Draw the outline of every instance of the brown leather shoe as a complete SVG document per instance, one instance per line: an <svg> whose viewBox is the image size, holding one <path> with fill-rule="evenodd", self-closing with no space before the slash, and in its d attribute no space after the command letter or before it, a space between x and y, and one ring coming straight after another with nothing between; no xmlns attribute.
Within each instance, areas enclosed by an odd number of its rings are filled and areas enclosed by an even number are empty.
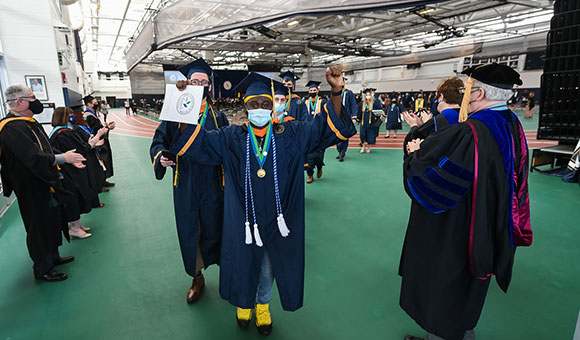
<svg viewBox="0 0 580 340"><path fill-rule="evenodd" d="M308 176L306 183L312 183L314 181L313 176Z"/></svg>
<svg viewBox="0 0 580 340"><path fill-rule="evenodd" d="M319 168L317 171L317 178L321 178L323 174L323 172L322 168Z"/></svg>
<svg viewBox="0 0 580 340"><path fill-rule="evenodd" d="M201 274L193 278L192 285L188 291L187 296L187 301L188 303L192 303L194 302L200 297L202 289L204 285L204 278L203 274Z"/></svg>

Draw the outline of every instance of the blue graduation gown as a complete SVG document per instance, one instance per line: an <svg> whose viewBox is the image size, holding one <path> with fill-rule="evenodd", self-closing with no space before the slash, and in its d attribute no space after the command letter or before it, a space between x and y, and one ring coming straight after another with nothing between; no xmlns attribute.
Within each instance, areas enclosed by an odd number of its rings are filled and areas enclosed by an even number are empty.
<svg viewBox="0 0 580 340"><path fill-rule="evenodd" d="M299 121L309 121L308 113L306 105L301 98L294 94L290 100L289 107L288 105L287 111L288 115Z"/></svg>
<svg viewBox="0 0 580 340"><path fill-rule="evenodd" d="M177 167L174 171L174 181L173 191L175 216L180 246L186 273L192 277L196 275L196 260L199 235L200 237L200 251L206 268L213 264L219 264L223 209L223 185L222 168L219 164L207 165L198 164L186 157L179 157ZM156 179L161 180L164 176L167 169L160 164L161 150L169 150L176 138L181 135L179 123L163 121L156 130L150 149L150 155L153 163ZM227 118L222 112L214 111L218 125L217 128L210 109L204 125L205 130L212 130L229 125ZM178 175L177 181L175 178L177 170ZM201 236L197 231L201 229Z"/></svg>
<svg viewBox="0 0 580 340"><path fill-rule="evenodd" d="M371 110L382 110L382 106L379 100L375 98L372 103L372 109L370 110L366 109L367 103L363 100L360 104L358 110L357 119L360 124L360 133L361 143L376 144L376 137L378 136L379 128L374 126L378 118Z"/></svg>
<svg viewBox="0 0 580 340"><path fill-rule="evenodd" d="M398 130L402 129L402 123L401 112L399 106L395 105L389 105L385 111L387 116L386 123L386 129L389 130Z"/></svg>
<svg viewBox="0 0 580 340"><path fill-rule="evenodd" d="M197 126L191 126L175 140L170 151L200 164L215 165L223 163L225 178L225 193L223 231L220 270L220 295L233 305L243 308L254 308L259 274L264 251L269 253L283 308L289 311L299 310L303 303L304 259L304 179L303 170L304 154L330 146L355 134L356 130L348 115L341 115L342 119L338 118L331 103L327 103L321 113L310 122L291 120L273 126L276 148L280 198L283 214L290 233L287 237L282 237L278 228L273 173L273 148L269 150L264 166L265 178L259 178L256 173L259 167L254 153L250 149L250 172L255 204L255 212L263 247L258 247L254 241L249 245L245 243L245 182L247 126L231 126L214 131L207 131ZM250 206L248 214L250 223L254 223Z"/></svg>
<svg viewBox="0 0 580 340"><path fill-rule="evenodd" d="M355 96L353 92L347 89L342 93L342 104L346 111L343 113L349 116L353 119L357 119L357 107L356 100ZM340 153L346 153L348 146L348 140L346 141L342 141L337 144L337 151Z"/></svg>
<svg viewBox="0 0 580 340"><path fill-rule="evenodd" d="M324 159L325 149L320 149L322 150L317 150L306 155L305 160L305 169L310 177L313 175L315 167L320 168L324 167ZM320 105L320 111L328 101L323 98L319 97L320 104L317 103L313 109L312 105L313 105L309 98L306 103L308 119L309 121L313 120L316 115L319 114L316 106Z"/></svg>

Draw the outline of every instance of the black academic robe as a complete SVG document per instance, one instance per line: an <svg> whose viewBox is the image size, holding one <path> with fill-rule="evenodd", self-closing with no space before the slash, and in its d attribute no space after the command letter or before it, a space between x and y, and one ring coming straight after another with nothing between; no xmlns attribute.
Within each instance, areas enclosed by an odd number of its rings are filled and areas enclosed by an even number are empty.
<svg viewBox="0 0 580 340"><path fill-rule="evenodd" d="M173 193L175 218L182 257L186 273L192 277L196 275L196 264L198 249L198 238L200 246L200 253L206 268L213 264L219 264L222 229L224 197L223 188L223 173L221 165L209 165L197 164L187 157L180 157L173 172ZM150 154L153 164L156 179L161 180L165 176L166 168L161 165L159 160L163 150L169 150L177 137L181 135L179 123L163 121L156 130L150 149ZM203 126L205 130L215 130L229 125L228 119L224 113L217 111L208 111L208 115ZM214 112L216 120L212 119Z"/></svg>
<svg viewBox="0 0 580 340"><path fill-rule="evenodd" d="M287 110L286 109L288 115L299 121L308 121L309 119L308 113L306 105L302 99L297 95L293 94L291 99L289 99Z"/></svg>
<svg viewBox="0 0 580 340"><path fill-rule="evenodd" d="M10 112L0 123L0 146L1 154L0 159L3 190L4 195L8 197L14 192L17 198L20 211L27 234L26 240L30 256L34 263L33 267L35 276L39 277L51 271L58 256L58 248L62 243L62 232L68 240L68 227L62 202L64 202L68 194L62 187L55 161L55 156L43 127L31 117L25 120L13 120L16 116Z"/></svg>
<svg viewBox="0 0 580 340"><path fill-rule="evenodd" d="M360 125L360 135L361 143L376 144L376 139L379 133L380 122L377 121L381 119L373 113L372 110L382 110L382 105L378 99L374 98L371 102L368 103L364 100L359 104L357 116L357 120Z"/></svg>
<svg viewBox="0 0 580 340"><path fill-rule="evenodd" d="M317 150L306 155L305 160L305 169L308 175L312 176L315 168L322 168L324 165L324 159L325 149L320 149L322 150ZM308 117L308 121L313 120L316 115L320 114L321 109L327 102L325 98L318 97L316 101L312 102L309 98L306 103Z"/></svg>
<svg viewBox="0 0 580 340"><path fill-rule="evenodd" d="M105 180L105 173L102 162L99 157L98 152L94 147L87 152L85 158L88 160L85 162L90 186L91 190L97 193L101 193ZM89 140L92 136L88 127L80 125L74 125L73 130L83 142L88 144ZM92 208L100 207L100 201L97 194L92 203Z"/></svg>
<svg viewBox="0 0 580 340"><path fill-rule="evenodd" d="M293 311L299 309L303 303L304 263L304 177L303 173L304 155L309 152L330 146L355 134L356 130L348 115L337 116L330 102L312 122L287 120L280 124L274 123L272 145L264 164L265 177L259 179L257 172L259 165L249 143L247 125L231 126L215 131L206 131L199 126L191 126L181 135L176 138L170 151L201 164L215 165L223 164L225 176L224 218L220 270L220 295L236 307L254 308L261 264L265 250L269 254L283 309ZM277 222L273 164L273 153L276 153L277 161L280 201L283 215L290 232L285 238L281 235ZM256 221L254 220L247 193L245 182L246 160L248 147L251 181L255 207ZM257 246L255 236L250 238L250 244L246 244L247 238L245 225L246 211L251 225L257 223L263 246Z"/></svg>
<svg viewBox="0 0 580 340"><path fill-rule="evenodd" d="M98 201L98 195L96 191L91 188L89 181L89 175L87 167L83 168L78 168L71 164L64 164L59 166L61 174L63 175L63 186L73 194L65 202L67 222L72 222L80 219L80 215L90 212L95 201ZM87 142L83 141L79 135L70 127L56 127L50 135L50 142L53 148L62 152L74 149L86 158L88 158L91 147Z"/></svg>
<svg viewBox="0 0 580 340"><path fill-rule="evenodd" d="M105 141L102 146L97 147L97 151L99 155L100 160L103 161L105 168L105 177L108 178L114 176L113 162L112 151L109 139L108 133L102 137ZM100 120L92 110L87 109L84 114L84 119L90 130L91 134L96 134L103 126Z"/></svg>
<svg viewBox="0 0 580 340"><path fill-rule="evenodd" d="M510 282L515 250L512 240L512 203L513 187L509 182L514 179L505 164L514 164L518 179L517 190L521 202L529 203L527 196L527 144L517 117L507 110L503 111L484 110L472 116L467 123L452 125L428 135L421 144L420 150L405 155L404 166L404 184L406 192L412 200L411 211L400 263L399 273L402 277L400 305L419 325L429 332L448 340L462 340L465 331L475 327L479 318L492 275L505 292ZM510 163L505 156L513 136L516 161ZM493 132L501 130L498 126L507 127L504 135ZM478 134L475 140L473 130ZM527 218L529 226L529 209Z"/></svg>

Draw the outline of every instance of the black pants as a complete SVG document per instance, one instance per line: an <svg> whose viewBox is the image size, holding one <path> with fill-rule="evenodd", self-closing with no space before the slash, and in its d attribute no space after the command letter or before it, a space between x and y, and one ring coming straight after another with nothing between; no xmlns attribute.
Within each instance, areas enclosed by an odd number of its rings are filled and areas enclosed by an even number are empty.
<svg viewBox="0 0 580 340"><path fill-rule="evenodd" d="M58 248L62 243L62 230L65 217L63 206L51 207L45 206L46 201L39 200L35 206L30 206L30 204L22 203L19 199L19 205L21 214L27 234L26 240L30 258L33 260L33 269L35 277L39 277L53 270L55 261L59 256Z"/></svg>

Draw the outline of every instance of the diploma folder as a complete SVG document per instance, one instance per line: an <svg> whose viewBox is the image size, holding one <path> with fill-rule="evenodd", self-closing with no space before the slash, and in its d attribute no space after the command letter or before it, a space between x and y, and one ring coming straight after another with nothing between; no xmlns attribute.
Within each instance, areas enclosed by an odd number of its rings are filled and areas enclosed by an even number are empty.
<svg viewBox="0 0 580 340"><path fill-rule="evenodd" d="M164 103L160 115L160 120L191 124L198 124L199 114L203 97L203 86L186 86L185 90L181 91L173 84L166 84Z"/></svg>

